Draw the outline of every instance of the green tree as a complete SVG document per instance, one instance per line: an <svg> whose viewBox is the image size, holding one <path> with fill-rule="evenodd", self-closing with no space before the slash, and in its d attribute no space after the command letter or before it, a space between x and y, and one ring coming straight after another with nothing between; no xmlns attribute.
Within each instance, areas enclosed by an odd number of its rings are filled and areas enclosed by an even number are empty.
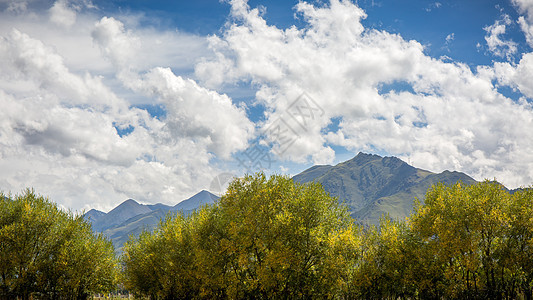
<svg viewBox="0 0 533 300"><path fill-rule="evenodd" d="M360 252L356 264L352 266L354 275L350 278L350 293L348 298L352 299L395 298L416 298L419 294L419 286L432 283L425 282L428 278L423 275L428 273L427 269L433 266L427 265L423 258L427 256L425 249L417 236L413 234L406 222L392 220L387 216L382 218L379 227L371 226L360 232L361 246L357 248ZM423 298L432 298L430 294L426 293Z"/></svg>
<svg viewBox="0 0 533 300"><path fill-rule="evenodd" d="M338 276L345 272L345 266L340 266L335 262L345 254L334 247L340 244L339 238L351 242L347 233L353 230L346 208L339 205L338 201L327 194L319 184L301 185L284 176L272 176L268 179L263 173L255 176L249 175L233 181L219 203L222 224L227 230L227 235L221 238L227 247L231 265L227 285L229 296L237 298L293 298L326 297L332 294L338 288Z"/></svg>
<svg viewBox="0 0 533 300"><path fill-rule="evenodd" d="M189 227L190 221L179 214L174 216L168 215L153 232L143 231L137 239L132 239L125 244L122 258L125 288L137 295L145 295L155 299L187 299L192 297L196 292L195 288L196 284L194 276L193 259L194 252Z"/></svg>
<svg viewBox="0 0 533 300"><path fill-rule="evenodd" d="M509 283L507 286L508 294L513 297L520 292L526 299L533 299L533 189L529 188L518 191L512 195L510 203L509 216L510 214L510 225L508 233L507 245L502 254L507 271L507 275L509 278Z"/></svg>
<svg viewBox="0 0 533 300"><path fill-rule="evenodd" d="M350 275L348 266L354 263L358 242L357 227L353 225L345 208L332 198L317 184L299 184L284 176L272 176L268 178L262 173L234 180L223 197L213 206L205 207L185 218L181 216L169 217L152 233L145 232L137 239L129 241L124 249L124 268L127 285L139 294L156 298L230 298L234 299L281 298L328 298L344 293L348 288L346 283Z"/></svg>
<svg viewBox="0 0 533 300"><path fill-rule="evenodd" d="M443 276L434 284L442 288L442 293L447 297L485 297L496 298L504 296L508 282L507 271L504 262L504 256L511 221L509 213L510 195L499 183L485 181L474 185L466 186L460 183L447 187L441 184L430 189L426 195L425 204L418 207L416 213L412 215L410 220L413 231L420 237L422 242L433 254L426 263L437 264L442 268Z"/></svg>
<svg viewBox="0 0 533 300"><path fill-rule="evenodd" d="M56 204L41 196L36 195L33 190L26 190L23 194L12 197L0 193L0 296L7 298L36 298L51 299L60 297L84 299L93 293L105 292L114 288L117 274L114 252L111 242L99 235L94 235L90 226L81 215L76 215L59 209Z"/></svg>

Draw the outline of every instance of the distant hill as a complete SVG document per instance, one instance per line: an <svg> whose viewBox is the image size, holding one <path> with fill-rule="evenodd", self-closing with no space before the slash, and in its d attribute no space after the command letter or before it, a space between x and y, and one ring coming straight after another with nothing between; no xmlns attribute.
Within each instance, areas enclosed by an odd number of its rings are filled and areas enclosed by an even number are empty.
<svg viewBox="0 0 533 300"><path fill-rule="evenodd" d="M125 221L135 216L142 214L148 213L152 211L147 205L143 205L138 203L132 199L128 199L112 210L106 214L101 216L97 220L93 221L93 228L95 231L102 232L107 229L119 225Z"/></svg>
<svg viewBox="0 0 533 300"><path fill-rule="evenodd" d="M467 185L477 182L465 173L445 171L439 174L416 168L395 157L382 157L378 155L360 153L352 159L334 166L314 166L293 177L295 181L303 183L314 181L319 182L323 185L324 189L347 205L352 216L360 222L365 223L377 224L381 215L388 214L391 218L403 219L410 214L413 208L413 203L416 197L423 202L427 190L434 184L441 182L451 184L460 180Z"/></svg>
<svg viewBox="0 0 533 300"><path fill-rule="evenodd" d="M440 173L436 173L416 168L395 157L382 157L378 155L360 153L354 158L334 166L326 165L314 166L294 176L293 180L303 183L314 181L321 183L325 190L346 204L351 214L359 223L370 224L378 224L380 217L386 214L395 219L403 219L411 213L415 197L423 202L427 190L434 184L441 182L445 184L453 184L460 180L466 184L476 183L474 179L463 173L446 171ZM93 225L93 229L98 232L102 232L112 240L119 253L130 235L137 236L143 229L152 230L166 214L180 211L187 214L205 204L213 204L218 197L204 190L189 198L173 206L163 204L143 205L131 199L127 200L106 214L96 210L91 210L84 215Z"/></svg>
<svg viewBox="0 0 533 300"><path fill-rule="evenodd" d="M92 209L90 210L84 214L85 219L86 219L93 223L100 219L102 216L106 215L106 213L95 209Z"/></svg>
<svg viewBox="0 0 533 300"><path fill-rule="evenodd" d="M103 231L103 234L112 240L114 247L117 252L121 252L124 243L128 240L131 235L136 237L144 230L152 231L159 223L159 221L165 217L168 211L164 211L159 209L147 213L138 215L131 218L127 220L121 224L107 229Z"/></svg>
<svg viewBox="0 0 533 300"><path fill-rule="evenodd" d="M187 211L196 209L204 205L205 204L210 204L214 202L214 199L220 198L211 193L205 190L202 190L202 191L193 196L192 197L177 204L171 210Z"/></svg>
<svg viewBox="0 0 533 300"><path fill-rule="evenodd" d="M121 252L124 243L128 240L130 235L137 236L144 230L153 230L159 222L161 218L163 218L169 213L175 213L180 212L187 214L205 204L210 204L215 202L219 197L207 191L203 190L190 198L180 202L174 206L165 205L160 203L151 205L147 205L141 204L132 199L128 199L107 213L92 209L83 215L92 225L94 231L102 233L112 240L117 252Z"/></svg>

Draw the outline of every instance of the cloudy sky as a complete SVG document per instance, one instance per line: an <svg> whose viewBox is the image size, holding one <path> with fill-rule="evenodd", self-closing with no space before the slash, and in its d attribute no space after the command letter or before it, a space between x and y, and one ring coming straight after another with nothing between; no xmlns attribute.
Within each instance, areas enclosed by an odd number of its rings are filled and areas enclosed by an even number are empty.
<svg viewBox="0 0 533 300"><path fill-rule="evenodd" d="M67 208L78 210L94 208L106 211L130 197L144 203L176 203L204 189L217 190L228 176L263 170L269 173L295 174L315 164L335 164L355 156L359 151L399 157L415 166L435 172L457 169L478 179L495 178L511 188L533 184L533 0L419 1L372 0L348 1L233 1L19 0L0 0L0 191L17 193L29 186Z"/></svg>

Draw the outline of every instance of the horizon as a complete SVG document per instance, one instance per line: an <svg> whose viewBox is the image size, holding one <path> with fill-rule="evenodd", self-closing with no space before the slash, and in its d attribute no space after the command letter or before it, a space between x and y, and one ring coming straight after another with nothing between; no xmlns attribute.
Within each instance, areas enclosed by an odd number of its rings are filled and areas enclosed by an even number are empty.
<svg viewBox="0 0 533 300"><path fill-rule="evenodd" d="M256 172L295 175L317 164L334 165L352 158L354 153L364 152L396 157L415 167L437 173L447 170L465 173L478 181L493 177L511 189L533 184L533 40L533 4L529 0L489 1L412 1L407 3L385 0L280 1L206 0L189 2L100 0L1 0L0 5L0 135L0 191L16 193L29 186L67 209L108 211L129 198L145 203L172 203L174 199L187 199L199 191L214 188L220 193L231 177Z"/></svg>
<svg viewBox="0 0 533 300"><path fill-rule="evenodd" d="M99 210L94 208L91 208L84 213L85 214L92 210L100 212L108 213L121 205L126 202L130 201L130 200L138 204L148 206L159 205L164 205L170 207L174 207L179 204L185 201L189 200L195 196L200 194L203 192L207 192L217 197L221 197L225 191L220 195L215 194L211 191L204 189L184 199L174 203L163 203L159 202L155 203L148 203L140 201L130 198L123 201L118 204L110 209L106 211ZM345 161L334 164L324 165L314 165L308 168L297 174L291 175L285 174L291 177L293 177L311 169L318 166L329 166L334 167L345 162L349 161L354 159L360 155L372 156L376 156L380 158L394 158L398 159L404 163L408 164L409 166L413 166L397 157L393 156L381 156L377 154L360 152L358 154L351 158ZM428 172L435 174L439 174L448 172L453 173L461 173L466 175L470 177L470 175L459 171L453 170L444 170L440 173L436 173L428 170L420 169L420 170ZM513 189L509 189L510 191L525 188L524 186ZM492 180L487 178L486 178L482 180ZM491 179L497 182L497 180Z"/></svg>

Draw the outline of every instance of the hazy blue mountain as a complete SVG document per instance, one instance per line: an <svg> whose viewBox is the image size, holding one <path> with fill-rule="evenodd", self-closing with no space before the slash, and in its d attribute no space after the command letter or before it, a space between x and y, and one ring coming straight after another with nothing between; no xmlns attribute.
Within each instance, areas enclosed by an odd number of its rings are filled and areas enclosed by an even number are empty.
<svg viewBox="0 0 533 300"><path fill-rule="evenodd" d="M466 184L475 183L474 179L463 173L445 171L438 174L416 168L395 157L382 157L378 155L360 153L352 159L334 166L314 166L293 177L296 182L305 182L316 181L321 183L326 191L337 197L348 206L352 216L361 222L377 224L381 215L388 214L393 218L403 219L412 211L415 198L423 201L427 189L438 182L442 182L446 184L451 184L460 180Z"/></svg>
<svg viewBox="0 0 533 300"><path fill-rule="evenodd" d="M138 215L148 213L152 211L148 206L139 203L132 199L128 199L106 214L102 216L93 222L93 230L100 232L118 225L131 218Z"/></svg>
<svg viewBox="0 0 533 300"><path fill-rule="evenodd" d="M215 202L219 197L205 190L202 190L202 191L196 194L190 198L179 203L172 208L172 210L177 210L182 211L193 210L198 208L205 204L211 204Z"/></svg>
<svg viewBox="0 0 533 300"><path fill-rule="evenodd" d="M89 221L91 222L95 222L107 213L94 209L92 209L90 210L84 214L84 218Z"/></svg>
<svg viewBox="0 0 533 300"><path fill-rule="evenodd" d="M155 204L149 205L145 205L147 206L153 211L157 210L168 211L173 209L173 207L171 206L159 203Z"/></svg>
<svg viewBox="0 0 533 300"><path fill-rule="evenodd" d="M160 203L148 205L141 204L131 199L125 201L106 214L106 213L92 209L83 216L93 224L93 230L102 233L112 240L117 252L121 252L124 243L132 236L136 237L141 233L143 229L152 230L156 227L160 220L168 214L182 213L187 214L205 204L210 204L215 202L219 197L207 191L203 190L190 198L182 201L174 206L165 205Z"/></svg>
<svg viewBox="0 0 533 300"><path fill-rule="evenodd" d="M121 252L124 243L128 240L130 236L136 237L144 230L152 231L159 223L160 220L165 217L169 210L164 211L160 209L157 209L148 213L138 215L131 218L127 220L119 225L109 228L103 231L103 234L112 240L114 247L117 252Z"/></svg>

